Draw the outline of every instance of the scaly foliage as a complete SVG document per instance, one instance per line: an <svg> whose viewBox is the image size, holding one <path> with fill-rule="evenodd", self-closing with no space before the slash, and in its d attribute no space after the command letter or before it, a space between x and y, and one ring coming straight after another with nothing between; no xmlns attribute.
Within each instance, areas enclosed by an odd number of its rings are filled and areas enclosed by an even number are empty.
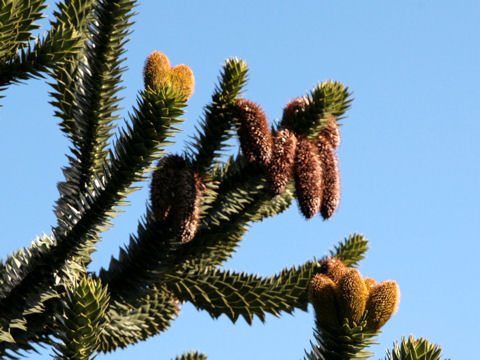
<svg viewBox="0 0 480 360"><path fill-rule="evenodd" d="M251 325L254 314L264 321L267 312L279 317L281 310L290 313L296 308L306 310L308 302L306 288L313 274L320 266L318 262L313 261L296 268L286 269L272 277L264 278L254 275L224 271L217 269L193 268L189 270L166 275L166 285L176 298L182 301L190 301L199 309L206 310L212 317L216 318L223 314L227 315L234 323L240 315Z"/></svg>
<svg viewBox="0 0 480 360"><path fill-rule="evenodd" d="M306 360L358 360L371 358L374 354L364 349L376 342L372 338L372 334L365 332L364 323L352 327L346 324L339 330L332 332L322 331L316 330L314 336L318 344L312 344L312 349L310 353L306 353Z"/></svg>
<svg viewBox="0 0 480 360"><path fill-rule="evenodd" d="M97 281L87 278L83 278L79 283L70 288L66 289L62 303L63 312L57 314L58 320L58 324L56 336L61 342L56 344L56 359L61 360L90 360L98 347L100 333L102 332L103 319L107 310L109 301L109 295L107 289Z"/></svg>
<svg viewBox="0 0 480 360"><path fill-rule="evenodd" d="M42 12L47 6L44 0L37 0L15 1L2 0L0 3L0 62L3 62L11 54L27 46L28 42L33 40L32 32L40 27L35 22L42 18Z"/></svg>
<svg viewBox="0 0 480 360"><path fill-rule="evenodd" d="M206 360L207 358L207 356L201 353L190 351L192 352L182 354L181 356L178 356L174 359L177 360Z"/></svg>
<svg viewBox="0 0 480 360"><path fill-rule="evenodd" d="M128 126L128 130L122 132L111 155L111 163L105 167L105 177L97 178L91 185L92 189L87 188L75 201L74 205L65 206L61 211L62 217L54 231L56 242L47 255L32 259L31 270L16 282L7 286L7 295L0 300L0 317L5 323L11 318L22 312L28 298L33 297L39 298L43 289L53 283L53 273L64 265L66 260L73 256L84 256L85 246L88 242L92 247L96 236L108 223L108 219L116 213L111 209L120 203L130 191L131 184L141 179L150 164L158 155L168 135L175 131L170 129L173 124L181 122L177 118L183 114L184 101L178 98L176 93L167 88L154 92L145 92L142 99L139 103L139 108L132 117L133 125Z"/></svg>
<svg viewBox="0 0 480 360"><path fill-rule="evenodd" d="M206 106L204 113L204 117L197 131L198 133L191 141L188 153L194 159L193 162L196 169L201 172L207 171L211 166L215 158L222 154L222 149L226 146L226 142L232 135L233 131L232 106L240 94L248 79L247 75L248 67L244 61L236 58L231 58L224 64L222 72L219 78L219 83L216 87L210 104Z"/></svg>
<svg viewBox="0 0 480 360"><path fill-rule="evenodd" d="M0 89L12 83L35 77L40 77L51 69L65 60L82 52L85 36L84 32L87 19L94 0L77 0L75 1L66 1L59 4L59 11L54 13L55 20L51 22L51 27L45 36L41 35L32 39L31 31L37 28L34 22L42 16L40 12L46 7L44 2L32 1L2 1L0 13L0 39L4 40L0 49Z"/></svg>
<svg viewBox="0 0 480 360"><path fill-rule="evenodd" d="M177 316L180 310L177 300L170 296L164 291L154 288L149 294L137 300L133 307L132 305L118 300L111 302L105 317L103 326L100 336L99 351L106 352L113 351L118 348L124 348L129 345L148 338L166 330L170 325L171 321Z"/></svg>
<svg viewBox="0 0 480 360"><path fill-rule="evenodd" d="M288 122L287 127L292 129L296 133L305 136L311 139L316 139L325 127L329 117L333 116L337 121L341 119L350 106L352 100L348 88L339 82L333 81L325 81L318 84L308 95L304 97L304 105L297 109Z"/></svg>
<svg viewBox="0 0 480 360"><path fill-rule="evenodd" d="M438 345L430 343L427 339L422 338L416 339L411 334L408 338L402 337L401 342L396 342L392 350L387 352L386 360L440 360L441 356L441 349Z"/></svg>
<svg viewBox="0 0 480 360"><path fill-rule="evenodd" d="M340 260L347 266L352 267L356 267L359 261L365 258L364 254L365 254L368 249L368 241L363 235L359 234L353 234L348 236L345 240L334 246L334 249L329 251L331 257L334 257Z"/></svg>

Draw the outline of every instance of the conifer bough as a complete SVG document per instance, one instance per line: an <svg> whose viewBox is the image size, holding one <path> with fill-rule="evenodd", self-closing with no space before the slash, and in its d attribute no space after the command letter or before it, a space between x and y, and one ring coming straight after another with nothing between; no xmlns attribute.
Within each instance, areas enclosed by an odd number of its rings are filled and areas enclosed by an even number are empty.
<svg viewBox="0 0 480 360"><path fill-rule="evenodd" d="M251 223L283 212L295 197L307 219L319 213L326 220L338 209L340 193L339 165L336 150L340 143L339 122L350 105L350 93L342 83L330 81L319 83L311 92L287 103L280 124L270 125L260 105L242 97L249 69L243 60L232 58L225 62L212 98L184 154L168 154L167 148L178 129L187 100L193 95L195 80L191 67L183 64L172 67L166 55L156 50L147 57L143 71L144 88L139 90L138 102L121 128L117 128L125 46L129 36L136 2L129 0L66 0L58 5L45 37L34 37L33 32L46 7L45 1L8 0L0 3L0 92L14 82L50 74L52 102L60 127L71 142L68 164L63 170L66 179L58 184L59 196L55 208L57 223L52 234L37 238L31 245L8 256L0 263L0 358L11 359L23 356L42 345L52 348L56 359L92 359L100 352L110 352L166 331L181 312L181 303L189 302L214 318L224 314L235 322L241 317L250 324L256 316L264 322L268 313L278 316L299 309L306 311L312 302L316 316L315 341L307 359L361 359L371 355L366 349L398 307L399 287L394 281L377 282L363 277L355 268L369 247L364 235L354 234L335 245L328 258L310 260L299 266L284 269L272 277L226 271L220 266L234 253ZM93 273L87 267L103 232L109 229L118 206L126 204L126 196L137 189L138 182L149 179L152 169L150 202L136 232L105 269ZM388 359L440 359L440 349L423 339L401 340L388 355ZM200 352L179 350L182 355L164 354L172 359L192 360L208 358ZM224 156L230 139L239 135L240 149L226 160Z"/></svg>

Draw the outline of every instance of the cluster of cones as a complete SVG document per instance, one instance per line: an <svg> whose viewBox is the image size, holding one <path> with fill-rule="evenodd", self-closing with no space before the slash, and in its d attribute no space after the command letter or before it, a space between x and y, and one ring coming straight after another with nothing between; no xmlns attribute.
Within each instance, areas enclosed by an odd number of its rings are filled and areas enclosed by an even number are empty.
<svg viewBox="0 0 480 360"><path fill-rule="evenodd" d="M363 278L359 271L353 268L347 268L340 260L333 258L328 258L322 261L320 273L312 278L309 288L309 300L313 305L316 314L317 324L321 328L329 330L340 329L347 319L350 325L359 325L361 321L366 320L366 330L373 333L378 331L391 317L397 310L400 298L400 293L398 285L395 281L389 280L378 283L373 278Z"/></svg>
<svg viewBox="0 0 480 360"><path fill-rule="evenodd" d="M154 51L147 57L144 68L144 80L145 88L156 89L168 85L172 87L182 95L186 100L193 94L195 82L193 73L189 66L183 64L177 65L172 68L168 57L160 51Z"/></svg>
<svg viewBox="0 0 480 360"><path fill-rule="evenodd" d="M340 196L340 179L336 149L340 142L340 133L334 116L330 116L326 119L326 123L316 139L310 139L303 135L295 132L295 118L309 106L310 101L309 97L300 97L289 102L284 109L282 120L278 129L271 134L266 116L261 107L251 101L243 99L238 100L234 106L234 115L239 122L238 133L242 150L248 161L260 163L265 168L270 194L275 195L281 194L286 188L292 176L294 177L297 197L301 212L308 219L319 213L326 219L330 218L338 208Z"/></svg>

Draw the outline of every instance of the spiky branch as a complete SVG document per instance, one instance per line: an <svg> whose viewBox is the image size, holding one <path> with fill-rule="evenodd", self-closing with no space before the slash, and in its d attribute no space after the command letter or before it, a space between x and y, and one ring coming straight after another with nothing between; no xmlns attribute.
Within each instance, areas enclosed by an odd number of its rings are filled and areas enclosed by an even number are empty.
<svg viewBox="0 0 480 360"><path fill-rule="evenodd" d="M71 141L69 164L64 170L65 180L58 185L60 195L55 208L57 220L51 235L38 238L31 246L13 254L0 264L0 357L14 360L21 351L35 350L36 344L53 345L56 359L93 359L97 353L114 351L165 331L179 314L181 302L189 302L215 318L225 313L234 323L241 316L250 324L255 316L265 321L267 312L276 316L313 305L316 317L315 340L307 359L359 359L371 356L366 349L397 308L399 296L398 285L393 281L376 282L370 278L363 278L355 268L368 248L367 240L361 235L353 234L335 246L328 257L312 260L269 277L224 270L220 266L233 255L249 227L254 223L283 212L295 199L306 218L319 214L326 220L335 214L340 199L340 180L336 150L340 143L339 122L351 103L349 90L342 83L331 81L319 83L311 92L286 104L281 122L276 126L269 125L267 116L259 103L241 97L248 78L248 67L242 59L230 58L224 65L212 98L184 155L167 155L166 148L178 129L188 97L192 95L195 82L194 74L186 64L171 66L166 54L155 51L148 56L143 74L145 88L140 90L137 104L124 126L117 129L123 58L136 0L65 0L58 5L45 36L34 37L34 32L46 6L43 0L0 0L0 90L13 83L47 74L52 75L52 102L61 129ZM152 169L151 202L129 243L99 274L87 271L90 256L120 205L125 204L126 196L137 189L135 183L145 180ZM439 358L439 349L422 340L409 339L396 346L387 359ZM176 360L205 360L206 356L194 351L177 356ZM240 142L239 151L225 160L232 139L237 136Z"/></svg>

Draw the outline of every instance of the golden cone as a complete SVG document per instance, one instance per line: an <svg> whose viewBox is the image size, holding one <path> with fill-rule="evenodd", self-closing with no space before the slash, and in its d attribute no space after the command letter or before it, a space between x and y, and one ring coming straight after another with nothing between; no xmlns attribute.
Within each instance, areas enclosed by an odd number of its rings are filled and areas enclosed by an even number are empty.
<svg viewBox="0 0 480 360"><path fill-rule="evenodd" d="M171 69L170 76L170 81L174 88L178 89L184 97L189 98L193 94L194 90L195 81L193 71L186 65L182 64L178 65Z"/></svg>
<svg viewBox="0 0 480 360"><path fill-rule="evenodd" d="M369 292L371 292L373 288L377 285L377 283L373 278L367 277L365 278L364 279L365 283Z"/></svg>
<svg viewBox="0 0 480 360"><path fill-rule="evenodd" d="M315 312L317 321L320 326L333 329L340 326L337 315L337 307L335 293L336 285L330 278L322 274L317 274L310 281L308 294L309 298L309 302L313 305Z"/></svg>
<svg viewBox="0 0 480 360"><path fill-rule="evenodd" d="M400 299L400 292L398 284L392 280L387 280L375 285L370 291L366 306L367 314L367 328L372 331L376 331L382 327L390 318L397 311Z"/></svg>
<svg viewBox="0 0 480 360"><path fill-rule="evenodd" d="M145 88L157 88L165 85L166 82L168 82L169 73L171 68L170 62L167 56L159 51L154 51L147 57L144 68L144 80Z"/></svg>
<svg viewBox="0 0 480 360"><path fill-rule="evenodd" d="M323 187L322 178L322 171L319 156L316 147L311 144L307 139L302 137L298 141L296 149L294 168L294 174L296 193L298 201L302 214L308 219L312 217L320 211Z"/></svg>
<svg viewBox="0 0 480 360"><path fill-rule="evenodd" d="M270 161L272 149L272 136L270 132L266 116L262 109L255 103L249 100L243 99L236 100L234 107L234 116L238 119L239 123L238 133L242 150L246 158L250 162L257 162L264 166L266 166Z"/></svg>
<svg viewBox="0 0 480 360"><path fill-rule="evenodd" d="M270 161L267 166L266 178L269 185L269 190L272 195L278 195L283 193L289 182L293 172L297 140L295 134L287 129L277 131L273 136L272 152Z"/></svg>
<svg viewBox="0 0 480 360"><path fill-rule="evenodd" d="M358 270L353 268L348 268L348 269L337 285L336 292L339 309L339 317L343 321L346 317L351 325L353 321L358 325L364 313L369 292L364 281L362 276Z"/></svg>
<svg viewBox="0 0 480 360"><path fill-rule="evenodd" d="M347 271L348 269L343 263L342 261L336 258L326 258L320 262L320 272L328 277L337 284L339 283L341 279Z"/></svg>

